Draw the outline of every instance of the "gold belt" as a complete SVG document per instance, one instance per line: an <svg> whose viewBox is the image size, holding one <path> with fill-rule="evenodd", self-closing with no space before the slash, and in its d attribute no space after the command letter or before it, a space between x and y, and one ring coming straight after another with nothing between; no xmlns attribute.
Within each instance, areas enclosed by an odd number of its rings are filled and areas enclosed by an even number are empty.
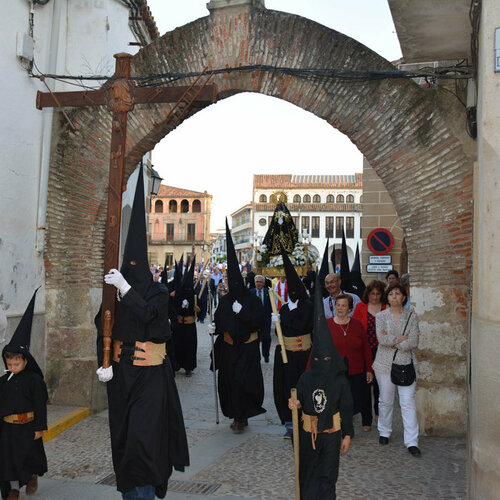
<svg viewBox="0 0 500 500"><path fill-rule="evenodd" d="M224 334L224 341L229 344L233 346L234 342L232 338L229 333L230 332L225 331ZM243 343L248 344L258 339L258 333L256 332L252 332L248 340Z"/></svg>
<svg viewBox="0 0 500 500"><path fill-rule="evenodd" d="M300 336L294 337L288 337L284 336L283 338L285 347L286 350L295 352L302 351L306 351L310 349L312 345L311 334L305 334Z"/></svg>
<svg viewBox="0 0 500 500"><path fill-rule="evenodd" d="M187 316L177 315L177 322L180 324L193 324L195 321L195 316Z"/></svg>
<svg viewBox="0 0 500 500"><path fill-rule="evenodd" d="M166 347L165 343L157 344L149 341L147 342L142 342L136 341L133 347L134 351L134 355L122 358L125 359L131 359L133 366L154 366L163 364L164 359L166 355ZM122 346L123 342L118 340L113 340L113 361L120 362L122 354Z"/></svg>
<svg viewBox="0 0 500 500"><path fill-rule="evenodd" d="M31 411L30 412L18 414L13 414L3 417L3 420L8 423L15 424L25 424L33 421L34 419L34 413L35 412Z"/></svg>

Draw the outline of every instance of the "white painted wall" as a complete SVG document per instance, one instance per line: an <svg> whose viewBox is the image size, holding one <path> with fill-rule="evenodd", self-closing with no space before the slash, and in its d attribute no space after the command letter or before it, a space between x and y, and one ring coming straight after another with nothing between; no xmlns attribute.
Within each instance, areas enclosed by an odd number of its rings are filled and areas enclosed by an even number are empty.
<svg viewBox="0 0 500 500"><path fill-rule="evenodd" d="M0 143L2 147L2 167L0 171L0 255L2 259L0 274L0 306L6 313L8 320L6 338L9 339L35 288L42 285L37 297L35 312L43 315L45 308L43 245L43 229L37 234L37 227L44 225L53 110L38 111L35 106L36 90L47 91L39 80L29 76L26 67L16 55L16 38L18 33L29 34L30 3L26 0L9 2L0 21L0 44L2 52L0 59L0 86L2 93L0 108ZM33 9L33 23L34 59L38 68L42 73L74 74L113 73L114 65L113 54L119 52L137 53L137 48L127 44L136 40L128 24L129 9L115 0L53 0L44 6L36 5ZM50 90L82 90L77 87L47 79ZM39 322L41 330L44 324L43 316Z"/></svg>

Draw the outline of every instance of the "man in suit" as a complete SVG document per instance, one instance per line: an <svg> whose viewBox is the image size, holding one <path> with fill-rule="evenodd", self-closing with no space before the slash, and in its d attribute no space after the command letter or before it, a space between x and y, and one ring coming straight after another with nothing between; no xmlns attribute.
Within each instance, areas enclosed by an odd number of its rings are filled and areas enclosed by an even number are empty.
<svg viewBox="0 0 500 500"><path fill-rule="evenodd" d="M261 275L257 275L255 278L255 287L250 292L256 295L263 303L265 315L265 322L259 333L259 337L261 344L262 356L267 364L269 361L269 357L271 341L271 333L270 335L272 320L271 322L272 311L268 288L265 287L265 278Z"/></svg>

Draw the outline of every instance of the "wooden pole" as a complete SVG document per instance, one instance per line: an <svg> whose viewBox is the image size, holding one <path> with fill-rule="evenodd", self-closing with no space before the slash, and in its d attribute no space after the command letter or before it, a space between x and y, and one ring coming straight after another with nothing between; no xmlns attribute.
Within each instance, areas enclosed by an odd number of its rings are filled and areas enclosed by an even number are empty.
<svg viewBox="0 0 500 500"><path fill-rule="evenodd" d="M276 323L276 330L278 338L281 348L281 352L283 363L287 364L288 362L282 331L279 319ZM270 299L272 309L274 314L278 316L278 312L275 300L278 298L277 294L273 290L269 290Z"/></svg>
<svg viewBox="0 0 500 500"><path fill-rule="evenodd" d="M296 408L292 411L293 433L294 461L295 467L295 496L296 500L300 500L300 493L299 470L299 450L300 452L299 443L299 424L298 411ZM291 396L292 402L297 403L297 392L296 388L291 388Z"/></svg>

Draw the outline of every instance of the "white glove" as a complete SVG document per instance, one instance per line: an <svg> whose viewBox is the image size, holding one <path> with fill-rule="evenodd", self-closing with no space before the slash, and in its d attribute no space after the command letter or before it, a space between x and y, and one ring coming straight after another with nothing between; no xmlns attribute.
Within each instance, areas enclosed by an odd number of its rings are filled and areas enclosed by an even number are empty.
<svg viewBox="0 0 500 500"><path fill-rule="evenodd" d="M107 382L111 380L113 376L113 371L112 366L111 366L107 368L103 368L101 365L96 371L96 373L100 382Z"/></svg>
<svg viewBox="0 0 500 500"><path fill-rule="evenodd" d="M105 275L104 280L106 284L113 285L120 291L121 295L125 295L129 291L131 287L127 282L121 273L116 269L111 269L108 274Z"/></svg>
<svg viewBox="0 0 500 500"><path fill-rule="evenodd" d="M272 322L275 323L279 321L280 319L279 312L278 314L272 313L271 318L272 316Z"/></svg>
<svg viewBox="0 0 500 500"><path fill-rule="evenodd" d="M208 333L210 334L214 334L216 329L215 324L211 323L208 326Z"/></svg>
<svg viewBox="0 0 500 500"><path fill-rule="evenodd" d="M232 309L234 313L238 314L241 310L242 309L242 305L237 301L235 300L232 305Z"/></svg>
<svg viewBox="0 0 500 500"><path fill-rule="evenodd" d="M298 304L298 300L294 302L291 300L289 300L288 303L289 310L292 311L297 308Z"/></svg>
<svg viewBox="0 0 500 500"><path fill-rule="evenodd" d="M184 299L181 306L183 309L187 309L189 306L189 301L188 303L187 299Z"/></svg>

